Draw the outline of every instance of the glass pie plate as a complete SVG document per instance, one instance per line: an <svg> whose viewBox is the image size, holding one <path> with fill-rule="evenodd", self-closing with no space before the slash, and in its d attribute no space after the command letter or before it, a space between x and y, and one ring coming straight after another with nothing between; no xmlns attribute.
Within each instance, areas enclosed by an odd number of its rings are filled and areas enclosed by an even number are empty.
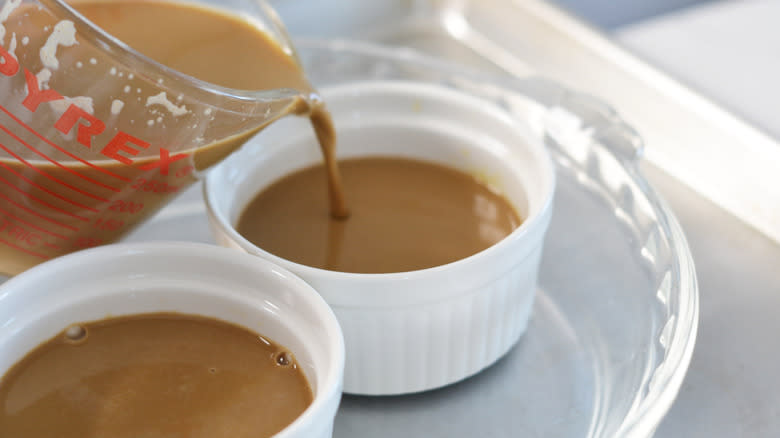
<svg viewBox="0 0 780 438"><path fill-rule="evenodd" d="M678 221L638 170L642 149L641 139L606 104L538 77L490 76L436 60L409 50L345 41L302 41L297 50L311 80L318 87L358 80L375 79L425 81L459 89L501 105L540 136L549 149L556 164L557 184L552 220L546 239L537 295L529 327L516 346L501 360L476 376L442 389L413 395L386 397L344 396L335 427L334 437L395 437L399 436L466 437L538 436L543 437L650 437L675 399L690 362L698 324L698 288L690 252ZM126 239L130 241L172 239L212 242L199 188L189 190ZM261 133L243 147L263 147Z"/></svg>

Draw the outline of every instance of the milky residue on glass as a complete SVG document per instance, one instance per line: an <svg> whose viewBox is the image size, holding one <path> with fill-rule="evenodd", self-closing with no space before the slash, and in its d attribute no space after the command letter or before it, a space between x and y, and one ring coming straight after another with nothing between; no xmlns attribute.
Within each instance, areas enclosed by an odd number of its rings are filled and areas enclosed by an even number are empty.
<svg viewBox="0 0 780 438"><path fill-rule="evenodd" d="M114 115L118 115L121 111L124 106L124 102L118 99L114 99L111 106L111 113Z"/></svg>
<svg viewBox="0 0 780 438"><path fill-rule="evenodd" d="M146 103L147 108L152 105L161 105L165 108L174 116L180 116L188 113L189 112L184 105L178 106L176 105L167 98L166 92L160 92L159 94L152 96L148 97Z"/></svg>
<svg viewBox="0 0 780 438"><path fill-rule="evenodd" d="M21 4L21 0L7 0L0 11L0 43L2 43L5 36L6 30L4 26L5 22L13 11Z"/></svg>
<svg viewBox="0 0 780 438"><path fill-rule="evenodd" d="M40 58L44 67L56 71L59 67L59 61L56 56L57 48L60 46L69 47L77 44L75 27L73 22L69 20L60 20L55 26L44 45L40 48Z"/></svg>
<svg viewBox="0 0 780 438"><path fill-rule="evenodd" d="M78 43L76 39L76 30L73 22L69 20L61 20L54 27L51 33L39 51L40 58L43 68L36 76L41 89L48 88L48 83L52 75L52 71L58 70L60 66L59 60L57 57L57 51L60 46L65 47L70 47ZM49 104L54 111L61 114L72 104L90 114L94 114L94 107L93 98L86 96L80 96L70 97L66 96L61 99L50 101Z"/></svg>

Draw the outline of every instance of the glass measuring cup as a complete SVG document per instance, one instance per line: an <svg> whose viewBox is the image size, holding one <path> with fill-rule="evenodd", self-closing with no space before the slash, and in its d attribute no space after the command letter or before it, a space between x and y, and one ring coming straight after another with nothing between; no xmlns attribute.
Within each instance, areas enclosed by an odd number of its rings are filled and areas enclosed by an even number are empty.
<svg viewBox="0 0 780 438"><path fill-rule="evenodd" d="M52 257L117 240L196 180L200 173L231 153L263 127L282 115L307 112L316 96L301 73L282 88L266 90L237 90L214 85L173 70L142 55L97 27L62 0L6 0L0 9L0 272L13 275ZM275 12L263 0L235 0L228 2L192 2L238 13L267 33L297 67L297 57Z"/></svg>

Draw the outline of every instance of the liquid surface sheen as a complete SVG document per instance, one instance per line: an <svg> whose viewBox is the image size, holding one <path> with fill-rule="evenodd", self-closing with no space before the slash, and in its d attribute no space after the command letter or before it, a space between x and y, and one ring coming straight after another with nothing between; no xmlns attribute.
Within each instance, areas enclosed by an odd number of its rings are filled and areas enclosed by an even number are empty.
<svg viewBox="0 0 780 438"><path fill-rule="evenodd" d="M470 256L495 244L520 225L521 219L508 201L468 174L435 164L405 159L380 157L343 160L339 163L344 181L345 195L350 202L351 216L345 220L332 219L328 214L327 194L318 182L325 178L323 166L311 167L286 176L259 193L244 210L237 225L238 232L259 247L280 257L309 266L337 271L360 273L385 273L410 271L442 265Z"/></svg>
<svg viewBox="0 0 780 438"><path fill-rule="evenodd" d="M287 87L305 90L308 86L296 62L273 41L250 22L236 15L221 13L218 9L198 7L191 4L156 0L125 0L103 1L73 0L68 3L94 23L139 52L164 65L202 80L227 87L248 90L270 89Z"/></svg>
<svg viewBox="0 0 780 438"><path fill-rule="evenodd" d="M86 329L86 338L75 342L64 332L34 350L7 372L0 382L0 436L10 438L251 438L269 437L297 418L312 401L312 390L293 356L282 347L243 328L212 319L172 314L151 314L105 320L80 325Z"/></svg>

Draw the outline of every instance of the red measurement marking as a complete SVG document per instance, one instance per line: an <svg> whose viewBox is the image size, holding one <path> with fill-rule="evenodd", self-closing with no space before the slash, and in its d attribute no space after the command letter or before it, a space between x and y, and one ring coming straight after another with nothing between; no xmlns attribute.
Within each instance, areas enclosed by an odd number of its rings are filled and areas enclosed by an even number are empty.
<svg viewBox="0 0 780 438"><path fill-rule="evenodd" d="M120 200L115 200L109 208L109 210L116 211L122 213L127 213L134 214L140 212L144 208L144 204L141 202L128 201Z"/></svg>
<svg viewBox="0 0 780 438"><path fill-rule="evenodd" d="M33 256L45 259L49 259L49 256L48 256L34 252L9 242L5 240L0 238L0 243L2 243L13 248L21 251Z"/></svg>
<svg viewBox="0 0 780 438"><path fill-rule="evenodd" d="M68 216L84 221L89 221L89 219L72 213L55 206L32 195L19 188L9 181L2 177L0 177L0 181L4 182L7 185L19 193L51 209L59 212Z"/></svg>
<svg viewBox="0 0 780 438"><path fill-rule="evenodd" d="M89 211L98 212L98 210L92 207L87 206L74 201L65 197L46 188L41 186L22 175L0 161L0 166L17 176L21 179L27 182L33 186L49 194L75 206Z"/></svg>
<svg viewBox="0 0 780 438"><path fill-rule="evenodd" d="M21 143L35 153L62 169L72 174L82 178L96 185L98 185L118 193L119 189L101 183L78 173L73 170L66 167L42 153L32 146L28 144L12 132L6 127L0 124L0 130L2 130ZM108 202L108 199L89 193L47 174L28 162L1 144L0 145L1 148L14 157L35 171L49 178L84 195L103 202Z"/></svg>
<svg viewBox="0 0 780 438"><path fill-rule="evenodd" d="M0 214L4 215L9 218L16 221L23 223L27 226L39 231L61 239L67 239L64 235L59 234L38 226L18 217L7 211L3 209L0 209Z"/></svg>
<svg viewBox="0 0 780 438"><path fill-rule="evenodd" d="M6 108L0 105L0 109L30 132L45 142L61 152L82 163L100 172L124 181L130 181L130 179L106 170L108 169L101 168L69 152L40 134L15 116Z"/></svg>
<svg viewBox="0 0 780 438"><path fill-rule="evenodd" d="M0 192L0 197L4 198L5 200L29 213L54 224L65 228L74 231L78 231L78 228L72 225L64 224L41 214L12 200L7 196L1 193Z"/></svg>

